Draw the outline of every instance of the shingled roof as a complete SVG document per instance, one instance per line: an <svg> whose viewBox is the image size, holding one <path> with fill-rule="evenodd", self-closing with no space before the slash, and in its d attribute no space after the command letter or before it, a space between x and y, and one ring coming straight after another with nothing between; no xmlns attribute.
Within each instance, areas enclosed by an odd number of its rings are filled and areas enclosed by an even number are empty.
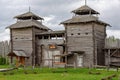
<svg viewBox="0 0 120 80"><path fill-rule="evenodd" d="M17 50L12 52L11 52L7 55L10 56L15 56L24 57L28 57L24 51L22 50Z"/></svg>
<svg viewBox="0 0 120 80"><path fill-rule="evenodd" d="M99 20L98 17L97 17L90 15L92 16L88 15L84 16L86 15L82 16L75 16L70 19L69 19L65 21L61 22L61 24L71 24L78 23L82 23L95 22L106 25L110 26L110 25L104 22Z"/></svg>
<svg viewBox="0 0 120 80"><path fill-rule="evenodd" d="M41 22L34 20L19 20L21 21L17 21L16 23L9 26L6 28L18 28L31 27L36 27L41 29L50 30L48 27L44 26Z"/></svg>
<svg viewBox="0 0 120 80"><path fill-rule="evenodd" d="M81 7L72 11L74 13L79 15L92 14L99 14L99 12L98 12L86 5L85 5Z"/></svg>
<svg viewBox="0 0 120 80"><path fill-rule="evenodd" d="M31 12L26 12L26 13L13 17L15 18L24 20L27 19L31 19L31 18L35 20L42 20L44 19Z"/></svg>

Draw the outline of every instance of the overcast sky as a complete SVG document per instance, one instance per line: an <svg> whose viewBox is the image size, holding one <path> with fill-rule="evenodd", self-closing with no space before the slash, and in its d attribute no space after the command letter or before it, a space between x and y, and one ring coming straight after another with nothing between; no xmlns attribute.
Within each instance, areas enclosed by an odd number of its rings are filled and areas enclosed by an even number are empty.
<svg viewBox="0 0 120 80"><path fill-rule="evenodd" d="M43 23L50 28L54 30L61 30L65 28L61 25L59 25L59 23L67 19L71 18L73 14L72 15L71 11L85 4L84 0L0 0L0 41L4 40L8 40L9 38L9 30L4 28L6 28L6 27L14 23L15 23L16 20L12 18L15 16L26 12L29 10L29 6L31 6L31 11L36 14L44 18L45 19ZM100 14L99 16L102 21L109 23L112 27L108 27L107 30L108 37L113 35L118 38L120 38L120 0L88 0L87 3L87 5L99 12L100 12Z"/></svg>

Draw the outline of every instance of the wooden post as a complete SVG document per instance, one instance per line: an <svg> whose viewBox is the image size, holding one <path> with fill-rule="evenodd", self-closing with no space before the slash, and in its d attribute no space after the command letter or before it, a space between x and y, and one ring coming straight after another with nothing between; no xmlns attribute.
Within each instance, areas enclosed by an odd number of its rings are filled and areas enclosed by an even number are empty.
<svg viewBox="0 0 120 80"><path fill-rule="evenodd" d="M54 55L53 50L52 50L52 67L53 67L53 55ZM49 60L49 63L50 63L50 60ZM50 54L49 55L50 56ZM50 59L50 58L49 59Z"/></svg>
<svg viewBox="0 0 120 80"><path fill-rule="evenodd" d="M40 45L41 51L40 53L41 55L40 59L41 58L40 66L44 65L42 63L43 54L42 56L43 52L42 48L43 50L42 46L44 45Z"/></svg>
<svg viewBox="0 0 120 80"><path fill-rule="evenodd" d="M110 49L108 50L109 60L109 67L110 65L111 58L110 60L111 57L110 54Z"/></svg>
<svg viewBox="0 0 120 80"><path fill-rule="evenodd" d="M94 27L94 23L92 23L92 29L93 41L93 64L96 65L97 65L97 53L94 51L96 50L95 47L95 34Z"/></svg>
<svg viewBox="0 0 120 80"><path fill-rule="evenodd" d="M67 34L67 25L65 25L65 54L68 54L68 50L67 41L68 43ZM65 56L65 61L67 67L67 56Z"/></svg>
<svg viewBox="0 0 120 80"><path fill-rule="evenodd" d="M110 60L111 62L110 57L111 57L110 54L110 49L108 49L108 71L110 67Z"/></svg>
<svg viewBox="0 0 120 80"><path fill-rule="evenodd" d="M13 51L13 45L12 34L12 29L10 29L10 36L11 48L11 54ZM13 62L13 57L11 55L11 65Z"/></svg>
<svg viewBox="0 0 120 80"><path fill-rule="evenodd" d="M34 69L35 63L35 31L33 26L32 28L32 51L33 49L32 54L32 65Z"/></svg>
<svg viewBox="0 0 120 80"><path fill-rule="evenodd" d="M53 56L52 63L52 67L54 67L55 60L55 56Z"/></svg>
<svg viewBox="0 0 120 80"><path fill-rule="evenodd" d="M57 33L55 36L55 39L57 39Z"/></svg>
<svg viewBox="0 0 120 80"><path fill-rule="evenodd" d="M118 65L116 69L117 71L117 73L119 69Z"/></svg>
<svg viewBox="0 0 120 80"><path fill-rule="evenodd" d="M77 68L77 53L74 53L74 68Z"/></svg>
<svg viewBox="0 0 120 80"><path fill-rule="evenodd" d="M67 54L65 57L65 64L66 62L65 69L67 66Z"/></svg>
<svg viewBox="0 0 120 80"><path fill-rule="evenodd" d="M20 66L19 65L19 58L20 57L16 56L16 67Z"/></svg>

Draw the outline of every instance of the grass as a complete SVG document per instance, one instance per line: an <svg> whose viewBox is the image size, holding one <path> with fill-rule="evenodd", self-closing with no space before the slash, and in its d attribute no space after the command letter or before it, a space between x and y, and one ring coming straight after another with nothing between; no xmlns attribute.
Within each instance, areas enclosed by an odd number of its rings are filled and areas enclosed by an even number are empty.
<svg viewBox="0 0 120 80"><path fill-rule="evenodd" d="M22 68L20 68L20 69L12 71L6 72L0 72L0 80L101 80L101 78L114 74L117 74L117 77L116 77L111 80L120 80L118 79L120 72L112 71L114 70L108 71L106 69L102 70L95 69L79 68L75 69L71 68L67 68L67 70L66 68L67 72L61 72L59 71L64 71L64 69L55 69L54 71L57 71L53 73L53 72L52 73L53 69L47 68L35 68L34 70L31 68L26 68L25 70ZM98 75L94 74L89 74L89 71L94 72L99 72L102 73ZM4 66L0 66L0 68L8 67L6 65ZM27 74L24 73L27 72ZM12 73L14 74L11 74Z"/></svg>

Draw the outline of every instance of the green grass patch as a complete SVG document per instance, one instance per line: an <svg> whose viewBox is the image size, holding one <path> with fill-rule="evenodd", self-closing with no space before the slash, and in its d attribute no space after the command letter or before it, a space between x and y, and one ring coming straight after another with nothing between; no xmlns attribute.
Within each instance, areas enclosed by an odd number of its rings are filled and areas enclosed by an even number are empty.
<svg viewBox="0 0 120 80"><path fill-rule="evenodd" d="M108 71L105 69L101 70L95 69L79 68L76 69L72 68L66 68L68 69L61 68L57 69L47 68L37 68L33 69L29 67L29 68L24 69L22 68L18 68L20 69L6 72L0 72L0 80L100 80L104 77L109 76L113 74L117 74L117 77L116 77L111 80L119 80L120 73L118 70L118 72L111 70L112 71ZM93 72L95 73L99 72L101 74L89 74L89 72ZM0 68L2 68L5 66L0 66ZM63 72L66 70L68 72ZM55 71L57 72L53 72L53 70ZM5 67L7 67L6 65ZM26 72L28 73L25 73Z"/></svg>

